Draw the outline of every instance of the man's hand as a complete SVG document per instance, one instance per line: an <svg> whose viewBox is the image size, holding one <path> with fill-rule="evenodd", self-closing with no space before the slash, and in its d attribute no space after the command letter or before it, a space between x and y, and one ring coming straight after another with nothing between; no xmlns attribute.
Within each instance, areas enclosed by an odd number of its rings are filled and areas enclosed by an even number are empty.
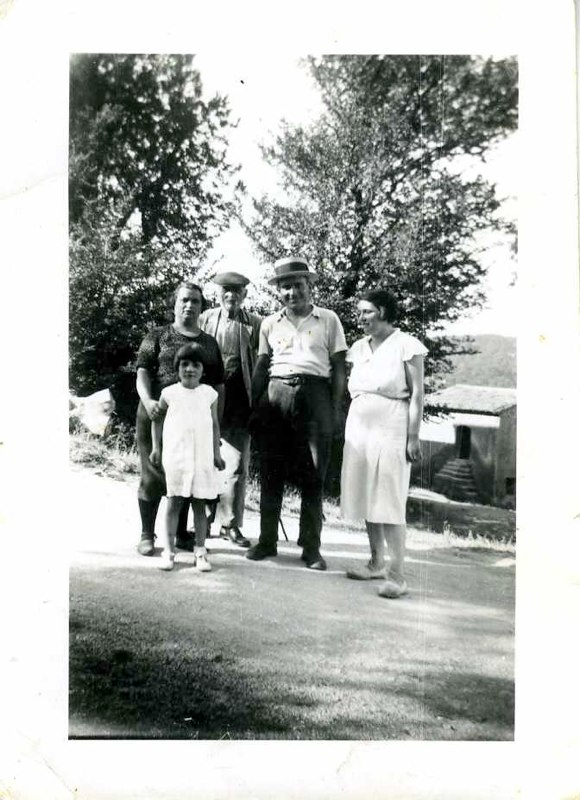
<svg viewBox="0 0 580 800"><path fill-rule="evenodd" d="M150 454L149 459L153 465L157 468L161 468L161 453L157 448L153 448Z"/></svg>
<svg viewBox="0 0 580 800"><path fill-rule="evenodd" d="M226 465L225 466L225 462L219 453L218 455L214 456L214 466L220 471L224 470Z"/></svg>

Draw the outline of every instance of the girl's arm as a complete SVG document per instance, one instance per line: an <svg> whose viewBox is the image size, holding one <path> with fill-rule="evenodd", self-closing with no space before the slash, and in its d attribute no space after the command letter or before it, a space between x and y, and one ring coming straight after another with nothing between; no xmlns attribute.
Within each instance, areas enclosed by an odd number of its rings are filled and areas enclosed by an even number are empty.
<svg viewBox="0 0 580 800"><path fill-rule="evenodd" d="M158 403L159 409L158 415L152 422L152 450L150 454L150 460L153 465L157 467L161 467L162 439L162 434L165 415L168 407L165 398L161 397Z"/></svg>
<svg viewBox="0 0 580 800"><path fill-rule="evenodd" d="M409 424L407 442L407 457L409 461L414 462L421 459L421 452L419 438L419 430L423 415L424 381L424 360L423 356L415 355L408 361L404 362L407 384L410 392L409 411Z"/></svg>
<svg viewBox="0 0 580 800"><path fill-rule="evenodd" d="M213 440L214 460L214 464L217 469L222 470L225 468L225 463L222 458L220 452L220 431L218 417L218 399L215 399L211 406L211 410L213 430Z"/></svg>

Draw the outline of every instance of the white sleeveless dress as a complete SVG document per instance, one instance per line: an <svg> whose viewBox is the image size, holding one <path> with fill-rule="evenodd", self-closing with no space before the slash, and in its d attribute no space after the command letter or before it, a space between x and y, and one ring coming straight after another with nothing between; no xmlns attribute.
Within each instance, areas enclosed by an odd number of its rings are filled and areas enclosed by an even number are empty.
<svg viewBox="0 0 580 800"><path fill-rule="evenodd" d="M368 336L355 342L347 354L347 361L353 365L348 385L352 400L346 424L341 481L341 515L347 519L393 524L404 524L410 477L410 465L406 456L408 421L409 390L407 386L404 363L416 355L425 355L428 351L418 339L397 329L373 352L370 346L370 340Z"/></svg>
<svg viewBox="0 0 580 800"><path fill-rule="evenodd" d="M161 396L168 405L163 428L162 462L166 478L167 496L193 497L199 499L215 499L218 493L219 485L217 470L214 465L213 442L213 429L211 406L218 396L216 391L208 385L202 384L193 389L185 388L180 382L162 389Z"/></svg>

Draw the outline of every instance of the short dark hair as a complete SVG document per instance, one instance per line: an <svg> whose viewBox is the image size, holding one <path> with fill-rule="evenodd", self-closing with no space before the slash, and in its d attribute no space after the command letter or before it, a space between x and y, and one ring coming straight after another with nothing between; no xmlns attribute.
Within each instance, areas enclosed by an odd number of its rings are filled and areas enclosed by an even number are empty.
<svg viewBox="0 0 580 800"><path fill-rule="evenodd" d="M180 362L186 360L201 363L205 369L207 365L207 354L203 347L196 343L191 344L186 344L179 348L174 358L174 368L177 373L179 368Z"/></svg>
<svg viewBox="0 0 580 800"><path fill-rule="evenodd" d="M392 323L396 321L399 313L398 303L394 295L389 291L385 289L373 289L364 293L361 299L367 302L371 303L379 309L384 309L384 317L385 321Z"/></svg>
<svg viewBox="0 0 580 800"><path fill-rule="evenodd" d="M207 309L207 302L204 296L202 288L197 284L191 281L183 281L177 285L171 294L169 302L172 308L174 306L179 292L183 288L190 290L194 290L198 292L201 298L201 312Z"/></svg>

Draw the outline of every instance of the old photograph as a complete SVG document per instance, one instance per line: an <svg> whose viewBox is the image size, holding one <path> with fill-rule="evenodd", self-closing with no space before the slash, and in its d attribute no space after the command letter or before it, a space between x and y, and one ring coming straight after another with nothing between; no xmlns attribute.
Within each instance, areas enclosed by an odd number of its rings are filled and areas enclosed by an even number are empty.
<svg viewBox="0 0 580 800"><path fill-rule="evenodd" d="M0 0L0 297L4 380L0 403L2 657L0 661L0 795L20 800L335 800L570 800L578 795L580 514L575 455L580 444L580 273L578 266L577 8L560 0L545 5L500 0L266 4L263 0L229 3Z"/></svg>
<svg viewBox="0 0 580 800"><path fill-rule="evenodd" d="M70 58L69 197L69 368L72 481L87 513L77 539L70 569L69 734L71 738L510 741L514 734L514 594L516 531L516 346L513 301L516 273L515 152L518 114L518 59L491 55L331 55L232 62L220 56L75 53Z"/></svg>

